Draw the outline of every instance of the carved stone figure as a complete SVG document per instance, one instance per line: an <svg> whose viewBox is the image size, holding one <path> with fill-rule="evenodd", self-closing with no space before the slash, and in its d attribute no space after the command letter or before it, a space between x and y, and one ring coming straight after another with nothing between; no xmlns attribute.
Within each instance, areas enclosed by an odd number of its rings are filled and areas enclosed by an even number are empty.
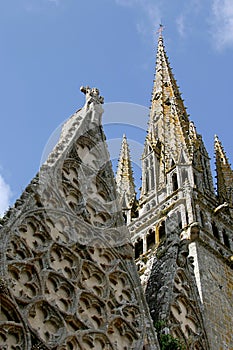
<svg viewBox="0 0 233 350"><path fill-rule="evenodd" d="M85 86L81 86L80 89L80 91L84 93L86 97L86 101L85 106L86 110L88 110L91 104L91 103L102 104L104 103L104 99L99 93L99 89L95 87L93 88L88 87L90 86L83 87Z"/></svg>

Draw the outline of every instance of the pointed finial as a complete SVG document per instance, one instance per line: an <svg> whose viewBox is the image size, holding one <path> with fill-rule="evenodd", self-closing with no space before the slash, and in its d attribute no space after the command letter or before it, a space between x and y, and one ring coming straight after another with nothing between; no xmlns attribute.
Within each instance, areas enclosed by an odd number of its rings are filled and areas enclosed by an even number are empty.
<svg viewBox="0 0 233 350"><path fill-rule="evenodd" d="M218 136L217 135L216 133L214 136L214 147L216 152L218 149L218 152L225 153L223 149L223 147L220 141Z"/></svg>
<svg viewBox="0 0 233 350"><path fill-rule="evenodd" d="M162 37L162 34L165 28L161 23L159 26L159 30L158 28L157 32L159 35L159 37Z"/></svg>

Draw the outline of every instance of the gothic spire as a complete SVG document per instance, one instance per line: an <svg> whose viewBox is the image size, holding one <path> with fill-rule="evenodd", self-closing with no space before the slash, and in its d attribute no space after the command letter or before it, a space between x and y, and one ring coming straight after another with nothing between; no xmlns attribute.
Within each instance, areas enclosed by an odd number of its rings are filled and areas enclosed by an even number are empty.
<svg viewBox="0 0 233 350"><path fill-rule="evenodd" d="M223 147L217 135L215 135L215 141L214 145L215 151L216 166L217 178L217 191L220 202L224 202L225 201L229 203L229 204L232 202L233 198L233 172Z"/></svg>
<svg viewBox="0 0 233 350"><path fill-rule="evenodd" d="M189 135L189 121L187 113L182 100L181 95L168 60L164 45L161 31L159 30L160 34L158 40L154 86L153 86L150 117L148 132L148 139L154 144L157 138L163 145L166 150L165 158L168 158L168 151L170 152L169 156L173 158L174 161L177 161L181 150L185 145L187 156L191 149L191 139Z"/></svg>
<svg viewBox="0 0 233 350"><path fill-rule="evenodd" d="M121 149L117 169L116 179L117 191L120 197L122 205L123 212L126 214L128 213L130 216L126 215L127 220L127 222L130 221L131 213L132 208L135 203L136 197L135 186L134 182L132 166L130 156L129 145L128 145L126 136L124 133L122 140Z"/></svg>
<svg viewBox="0 0 233 350"><path fill-rule="evenodd" d="M162 28L160 27L159 31L154 84L152 92L152 96L148 130L142 157L142 188L140 198L140 207L146 204L152 195L158 196L158 202L161 198L160 193L165 192L169 195L183 186L186 181L193 187L196 178L197 185L207 191L214 195L214 191L213 187L208 154L205 149L201 136L197 134L194 124L190 121L177 84L175 79L165 50L162 33ZM194 162L196 165L196 169L194 169Z"/></svg>

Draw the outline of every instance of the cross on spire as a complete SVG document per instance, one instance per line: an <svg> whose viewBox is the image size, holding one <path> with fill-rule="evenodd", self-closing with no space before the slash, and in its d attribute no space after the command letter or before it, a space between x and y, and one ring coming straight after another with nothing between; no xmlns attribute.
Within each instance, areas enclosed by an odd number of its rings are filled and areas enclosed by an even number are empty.
<svg viewBox="0 0 233 350"><path fill-rule="evenodd" d="M158 28L157 33L160 35L158 36L162 36L162 34L165 28L161 23L159 26L159 30Z"/></svg>

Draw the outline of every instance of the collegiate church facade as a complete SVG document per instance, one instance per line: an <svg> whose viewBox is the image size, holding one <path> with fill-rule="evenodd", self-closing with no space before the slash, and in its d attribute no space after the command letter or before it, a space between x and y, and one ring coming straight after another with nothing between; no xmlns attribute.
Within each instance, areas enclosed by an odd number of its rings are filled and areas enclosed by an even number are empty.
<svg viewBox="0 0 233 350"><path fill-rule="evenodd" d="M148 130L142 157L142 186L139 200L137 201L127 138L123 137L116 179L114 177L101 123L103 99L96 88L82 87L86 102L63 126L59 140L36 176L0 222L0 349L89 350L129 350L190 349L233 350L232 320L233 280L233 173L222 145L216 135L215 148L217 179L217 194L214 190L209 157L201 137L187 115L179 90L171 70L165 50L161 33L158 39L156 67Z"/></svg>

